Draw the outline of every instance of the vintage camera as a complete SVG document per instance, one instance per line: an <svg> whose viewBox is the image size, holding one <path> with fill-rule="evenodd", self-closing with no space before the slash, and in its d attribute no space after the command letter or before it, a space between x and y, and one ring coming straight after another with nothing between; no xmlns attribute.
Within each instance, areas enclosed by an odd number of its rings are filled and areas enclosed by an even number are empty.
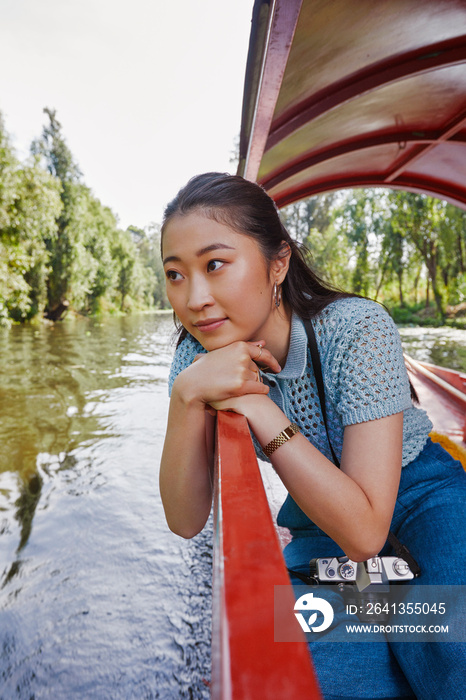
<svg viewBox="0 0 466 700"><path fill-rule="evenodd" d="M354 562L345 556L339 557L316 558L310 561L310 577L314 579L316 583L329 584L337 584L347 606L351 605L356 610L360 621L374 623L386 622L389 618L389 583L409 581L415 577L406 560L396 556L373 557L364 562ZM379 612L374 615L374 609Z"/></svg>
<svg viewBox="0 0 466 700"><path fill-rule="evenodd" d="M413 579L414 575L405 559L395 556L373 557L364 562L354 562L345 556L339 557L317 558L310 561L310 576L320 583L353 583L358 584L358 589L363 590L371 584L385 584L391 581L404 581Z"/></svg>

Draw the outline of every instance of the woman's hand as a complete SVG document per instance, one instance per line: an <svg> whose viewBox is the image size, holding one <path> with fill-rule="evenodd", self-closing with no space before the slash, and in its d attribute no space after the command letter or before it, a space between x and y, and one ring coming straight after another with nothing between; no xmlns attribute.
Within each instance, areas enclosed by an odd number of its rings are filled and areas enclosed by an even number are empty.
<svg viewBox="0 0 466 700"><path fill-rule="evenodd" d="M279 372L281 368L275 357L266 349L264 339L252 342L236 342L205 354L198 355L190 366L178 375L173 386L173 392L177 393L186 403L211 404L233 398L253 394L266 395L270 389L260 382L258 366L267 366L272 372Z"/></svg>
<svg viewBox="0 0 466 700"><path fill-rule="evenodd" d="M208 407L211 402L238 401L237 408L241 410L249 397L251 404L253 397L276 407L266 396L269 388L259 381L258 365L266 365L274 372L280 371L279 363L265 347L265 341L259 340L254 342L237 342L196 357L194 362L177 376L173 383L166 435L160 470L160 490L167 521L171 530L184 537L192 537L203 528L210 513L213 489L213 419L206 413L214 410Z"/></svg>
<svg viewBox="0 0 466 700"><path fill-rule="evenodd" d="M267 395L261 394L247 394L242 396L228 398L221 401L215 401L210 403L206 408L207 411L213 415L218 411L228 411L243 415L249 420L253 415L257 417L265 407L267 402L271 402Z"/></svg>

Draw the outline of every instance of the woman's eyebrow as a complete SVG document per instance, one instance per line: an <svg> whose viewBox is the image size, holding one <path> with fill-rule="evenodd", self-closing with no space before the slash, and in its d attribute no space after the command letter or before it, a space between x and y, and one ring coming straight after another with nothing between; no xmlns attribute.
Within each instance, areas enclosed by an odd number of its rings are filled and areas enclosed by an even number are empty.
<svg viewBox="0 0 466 700"><path fill-rule="evenodd" d="M234 247L228 245L224 243L213 243L203 248L196 252L196 257L201 257L207 253L215 250L226 249L235 250ZM181 258L177 255L168 256L163 259L163 266L168 262L174 262L172 261L180 262Z"/></svg>
<svg viewBox="0 0 466 700"><path fill-rule="evenodd" d="M197 252L195 256L200 257L209 252L216 250L223 249L227 249L234 250L234 247L227 245L224 243L214 243L210 245L203 248L198 251Z"/></svg>

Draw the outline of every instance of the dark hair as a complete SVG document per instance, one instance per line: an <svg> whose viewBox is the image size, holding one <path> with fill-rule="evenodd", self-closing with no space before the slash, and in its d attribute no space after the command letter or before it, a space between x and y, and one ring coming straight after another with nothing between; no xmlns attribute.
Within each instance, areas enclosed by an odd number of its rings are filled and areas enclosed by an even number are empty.
<svg viewBox="0 0 466 700"><path fill-rule="evenodd" d="M200 211L206 216L256 240L268 264L280 256L284 241L291 248L291 255L288 273L282 284L283 298L300 317L310 319L320 312L325 306L339 298L357 296L340 290L323 281L309 265L309 251L302 245L293 240L281 221L276 205L262 187L239 176L213 172L195 176L183 187L165 209L162 227L162 246L164 229L173 217L186 215L195 211ZM186 336L182 329L178 343Z"/></svg>

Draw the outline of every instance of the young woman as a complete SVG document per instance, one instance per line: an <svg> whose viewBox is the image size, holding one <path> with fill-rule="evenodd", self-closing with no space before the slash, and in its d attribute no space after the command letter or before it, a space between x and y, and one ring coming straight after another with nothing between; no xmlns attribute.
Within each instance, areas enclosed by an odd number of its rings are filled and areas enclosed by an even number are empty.
<svg viewBox="0 0 466 700"><path fill-rule="evenodd" d="M398 332L387 312L374 302L334 290L322 282L306 264L301 252L281 223L275 205L261 187L237 176L209 173L192 178L167 207L162 228L162 252L168 298L182 327L170 376L171 401L160 475L160 488L169 528L185 538L194 536L205 526L212 504L213 428L215 410L231 410L245 415L255 438L259 458L269 459L289 493L278 517L279 524L289 528L294 538L284 551L288 567L306 573L310 558L345 554L358 563L378 554L393 553L385 542L390 528L409 549L422 567L421 584L465 583L465 566L466 478L461 466L427 437L432 426L425 412L413 405ZM329 644L310 642L314 663L325 698L463 698L464 648L458 644L383 643ZM310 320L315 331L325 387L328 434L324 427L304 322ZM333 463L329 440L341 465Z"/></svg>

